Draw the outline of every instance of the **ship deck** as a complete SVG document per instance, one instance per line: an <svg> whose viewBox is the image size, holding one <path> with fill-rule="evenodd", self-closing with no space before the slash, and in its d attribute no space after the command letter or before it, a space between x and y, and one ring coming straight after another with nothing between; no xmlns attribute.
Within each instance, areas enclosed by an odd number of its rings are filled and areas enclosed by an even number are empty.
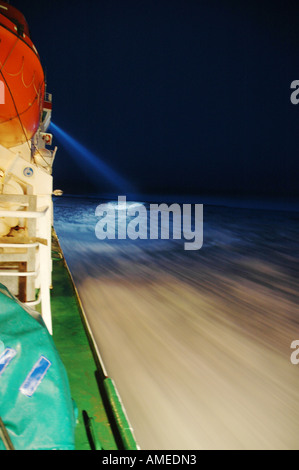
<svg viewBox="0 0 299 470"><path fill-rule="evenodd" d="M63 255L57 236L53 233L52 249L53 253L53 288L51 292L51 297L53 328L53 338L68 375L72 397L78 414L75 432L75 450L102 450L137 449L135 442L116 392L113 388L113 382L105 375L88 329L82 306Z"/></svg>

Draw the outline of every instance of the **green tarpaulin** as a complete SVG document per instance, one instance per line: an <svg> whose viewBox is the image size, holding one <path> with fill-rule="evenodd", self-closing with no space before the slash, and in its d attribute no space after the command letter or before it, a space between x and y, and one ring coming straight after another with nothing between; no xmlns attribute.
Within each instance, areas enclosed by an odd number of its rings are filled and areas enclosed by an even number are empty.
<svg viewBox="0 0 299 470"><path fill-rule="evenodd" d="M74 436L75 420L73 403L71 398L68 381L64 367L50 335L38 315L24 309L2 284L0 284L0 416L4 424L14 448L18 450L44 450L53 449L70 450L74 449ZM3 442L0 438L0 449L6 449Z"/></svg>

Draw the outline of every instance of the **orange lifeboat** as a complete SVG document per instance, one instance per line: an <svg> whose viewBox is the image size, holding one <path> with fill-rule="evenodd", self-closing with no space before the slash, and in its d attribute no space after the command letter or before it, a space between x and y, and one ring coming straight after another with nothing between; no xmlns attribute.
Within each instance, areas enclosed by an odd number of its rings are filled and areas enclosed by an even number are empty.
<svg viewBox="0 0 299 470"><path fill-rule="evenodd" d="M28 25L22 13L8 3L0 1L0 145L9 148L20 145L32 138L38 129L42 115L45 87L45 77L38 53L30 38Z"/></svg>

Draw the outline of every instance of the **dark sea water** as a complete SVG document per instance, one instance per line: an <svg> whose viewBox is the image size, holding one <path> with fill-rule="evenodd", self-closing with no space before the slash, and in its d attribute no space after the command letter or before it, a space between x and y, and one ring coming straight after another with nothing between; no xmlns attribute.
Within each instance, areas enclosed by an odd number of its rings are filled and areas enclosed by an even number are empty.
<svg viewBox="0 0 299 470"><path fill-rule="evenodd" d="M172 199L172 202L203 203L203 245L200 250L184 251L184 240L129 240L99 240L95 235L95 227L100 218L95 215L97 205L110 202L107 197L61 197L54 200L54 224L107 371L116 383L140 447L146 449L299 449L299 366L291 362L291 342L299 338L298 288L298 243L299 213L296 206L277 205L277 202L220 200ZM126 198L137 206L141 202L148 210L149 201ZM115 208L116 201L111 199L110 204Z"/></svg>

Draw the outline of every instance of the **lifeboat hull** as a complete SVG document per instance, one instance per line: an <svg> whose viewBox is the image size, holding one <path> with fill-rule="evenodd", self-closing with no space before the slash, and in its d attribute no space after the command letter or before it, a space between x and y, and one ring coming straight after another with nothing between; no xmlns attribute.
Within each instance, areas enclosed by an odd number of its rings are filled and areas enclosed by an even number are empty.
<svg viewBox="0 0 299 470"><path fill-rule="evenodd" d="M37 52L28 35L25 34L23 28L20 30L15 23L5 16L0 13L0 104L0 145L9 148L20 145L31 139L36 132L39 126L42 112L45 88L45 82L43 69Z"/></svg>

